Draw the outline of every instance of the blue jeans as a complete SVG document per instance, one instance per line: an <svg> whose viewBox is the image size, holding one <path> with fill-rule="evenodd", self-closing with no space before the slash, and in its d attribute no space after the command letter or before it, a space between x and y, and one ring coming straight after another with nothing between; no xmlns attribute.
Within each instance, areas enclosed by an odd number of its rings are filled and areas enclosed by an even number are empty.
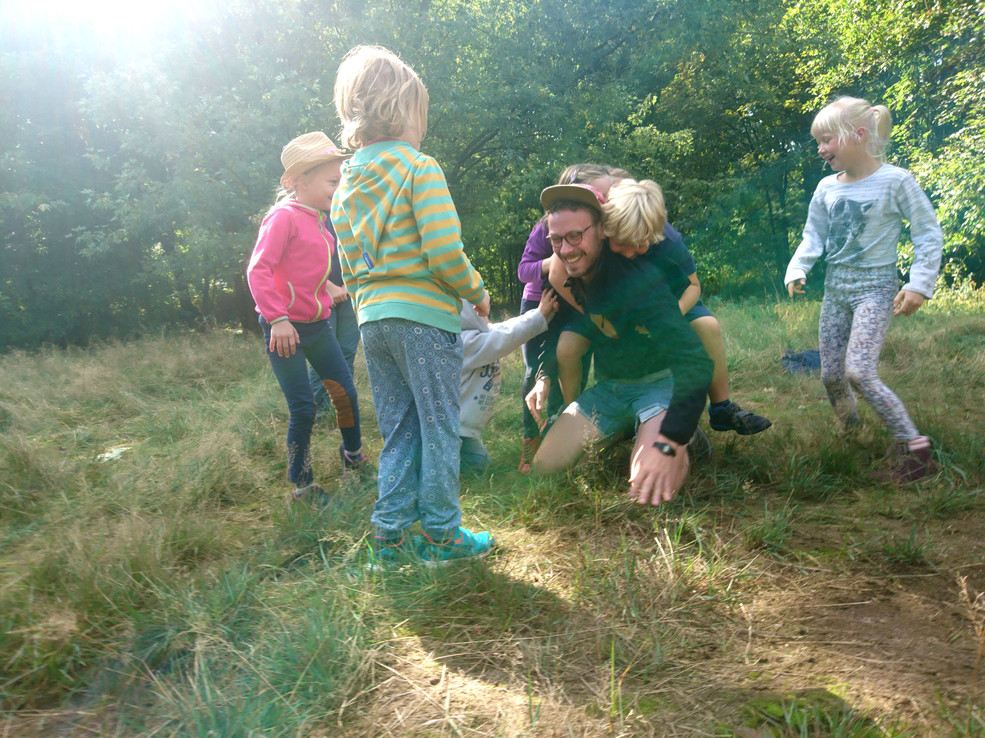
<svg viewBox="0 0 985 738"><path fill-rule="evenodd" d="M306 361L311 363L321 377L325 378L335 408L344 445L347 450L355 452L361 448L361 434L356 390L337 341L326 320L309 323L297 322L292 323L300 336L300 343L294 356L282 357L269 350L271 326L261 315L259 320L265 339L265 348L274 373L287 401L289 412L287 439L289 470L289 480L299 486L305 486L313 481L310 447L310 435L316 412L316 408L308 375Z"/></svg>
<svg viewBox="0 0 985 738"><path fill-rule="evenodd" d="M345 361L350 371L350 375L354 377L354 361L360 338L360 334L357 319L350 299L332 306L328 321L329 325L337 339ZM309 378L317 407L319 411L327 410L330 400L319 376L313 366L309 366Z"/></svg>
<svg viewBox="0 0 985 738"><path fill-rule="evenodd" d="M526 405L526 396L533 388L536 383L536 370L540 362L540 355L547 340L556 341L559 326L554 326L552 321L547 331L536 336L522 346L522 351L525 367L525 372L521 386L521 397L523 432L524 439L536 439L540 434L540 429ZM563 400L559 384L555 377L552 381L548 399L548 405L543 417L550 418L557 414L563 406ZM522 299L520 306L520 315L538 308L539 300Z"/></svg>
<svg viewBox="0 0 985 738"><path fill-rule="evenodd" d="M363 324L361 331L379 427L384 444L379 457L378 474L378 497L371 519L380 536L392 538L419 519L425 532L435 540L444 540L455 532L461 521L459 497L459 449L460 443L459 398L464 346L459 335L414 322L400 319L384 319Z"/></svg>
<svg viewBox="0 0 985 738"><path fill-rule="evenodd" d="M491 462L491 458L480 438L461 436L460 464L461 474L480 474L486 470Z"/></svg>

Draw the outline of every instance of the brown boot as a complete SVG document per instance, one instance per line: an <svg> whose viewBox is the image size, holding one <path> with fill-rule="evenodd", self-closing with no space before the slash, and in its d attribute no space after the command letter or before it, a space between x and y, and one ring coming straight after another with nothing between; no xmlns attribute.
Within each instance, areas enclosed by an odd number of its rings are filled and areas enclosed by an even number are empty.
<svg viewBox="0 0 985 738"><path fill-rule="evenodd" d="M930 446L913 450L909 448L906 442L899 442L894 444L888 449L884 458L888 460L888 464L885 469L874 472L873 476L881 481L891 481L897 484L903 484L915 481L937 472L938 468L932 457L932 451Z"/></svg>

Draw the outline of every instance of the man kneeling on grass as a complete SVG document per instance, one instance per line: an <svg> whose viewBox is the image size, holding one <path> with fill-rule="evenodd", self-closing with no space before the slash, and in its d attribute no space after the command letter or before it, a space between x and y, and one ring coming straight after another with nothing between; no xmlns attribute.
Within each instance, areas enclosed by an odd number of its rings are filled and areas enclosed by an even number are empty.
<svg viewBox="0 0 985 738"><path fill-rule="evenodd" d="M641 504L658 505L673 498L684 482L689 468L687 445L696 430L713 372L713 364L697 335L684 318L663 274L643 260L629 260L605 248L601 226L603 195L586 184L548 186L541 194L541 202L548 214L548 236L556 258L549 279L561 296L578 304L562 301L564 330L574 331L589 341L594 352L596 383L565 409L547 433L533 461L533 472L552 473L572 467L587 449L636 433L630 472L630 495ZM545 350L537 384L527 398L528 407L539 423L552 377L557 377L556 345Z"/></svg>

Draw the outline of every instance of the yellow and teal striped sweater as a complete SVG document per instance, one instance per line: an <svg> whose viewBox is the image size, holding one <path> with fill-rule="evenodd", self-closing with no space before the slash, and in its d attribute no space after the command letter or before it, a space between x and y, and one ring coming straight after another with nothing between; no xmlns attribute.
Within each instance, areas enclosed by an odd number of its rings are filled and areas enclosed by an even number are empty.
<svg viewBox="0 0 985 738"><path fill-rule="evenodd" d="M402 318L452 332L460 332L461 301L480 303L486 287L462 249L460 222L438 162L402 141L388 140L362 147L343 167L341 182L333 200L331 218L337 234L344 280L354 300L360 324L388 318Z"/></svg>

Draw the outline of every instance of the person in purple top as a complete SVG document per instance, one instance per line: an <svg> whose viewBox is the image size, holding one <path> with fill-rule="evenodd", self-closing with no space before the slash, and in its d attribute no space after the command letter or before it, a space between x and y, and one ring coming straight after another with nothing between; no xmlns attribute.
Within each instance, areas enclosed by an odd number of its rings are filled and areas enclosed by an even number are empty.
<svg viewBox="0 0 985 738"><path fill-rule="evenodd" d="M549 272L549 259L553 254L553 249L549 241L545 215L531 231L517 269L518 277L524 284L520 307L520 314L539 308L543 286ZM528 409L525 399L536 383L536 370L539 365L539 357L546 343L556 344L560 327L560 323L549 326L548 331L525 343L522 349L525 366L525 373L521 388L521 399L523 418L523 443L519 471L528 472L546 426L539 425ZM558 184L568 184L574 182L591 182L598 178L610 178L607 168L592 164L576 164L566 168L559 178ZM555 417L565 405L559 385L556 379L552 383L545 418ZM587 378L591 355L583 357L583 377Z"/></svg>

